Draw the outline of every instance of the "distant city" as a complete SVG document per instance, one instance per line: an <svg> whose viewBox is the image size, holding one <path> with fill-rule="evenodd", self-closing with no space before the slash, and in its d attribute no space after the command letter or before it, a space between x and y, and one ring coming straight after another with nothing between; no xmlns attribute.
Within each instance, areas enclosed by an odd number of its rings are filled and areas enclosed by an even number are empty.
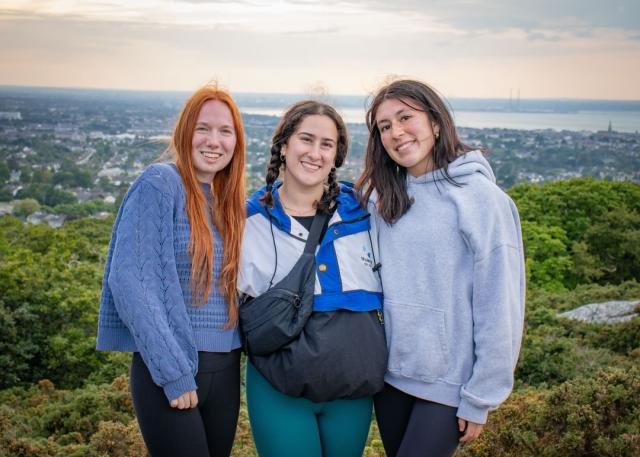
<svg viewBox="0 0 640 457"><path fill-rule="evenodd" d="M126 189L144 167L158 158L164 150L177 115L188 93L55 89L0 87L0 214L9 213L37 222L45 221L52 225L60 225L66 219L90 215L105 217L114 212ZM585 176L611 180L640 182L640 136L634 127L640 118L640 102L617 102L562 100L487 100L453 99L451 103L459 125L467 112L485 120L498 113L509 120L522 113L552 115L551 125L536 129L458 127L462 141L472 146L486 148L500 186L507 188L521 182L539 182ZM248 189L253 190L263 185L271 138L279 117L263 113L279 114L291 103L307 96L264 94L239 94L234 96L242 109L246 129ZM366 100L361 97L340 96L327 99L346 115L351 139L349 156L338 177L353 182L361 172L368 131L363 123ZM554 129L566 115L591 122L596 113L604 126L577 130ZM618 123L610 118L623 120L629 126L626 131L618 131ZM358 123L354 123L354 113L360 113Z"/></svg>

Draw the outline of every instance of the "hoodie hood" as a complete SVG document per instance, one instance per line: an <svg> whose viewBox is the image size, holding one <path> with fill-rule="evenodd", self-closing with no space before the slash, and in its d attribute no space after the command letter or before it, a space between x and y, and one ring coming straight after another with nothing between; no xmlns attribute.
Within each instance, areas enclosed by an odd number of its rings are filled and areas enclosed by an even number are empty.
<svg viewBox="0 0 640 457"><path fill-rule="evenodd" d="M465 178L477 173L485 177L493 183L497 181L489 163L482 152L478 150L474 150L463 154L450 163L447 169L449 176L457 181L461 178ZM445 180L448 178L442 169L439 169L420 176L414 177L408 174L407 177L409 184L422 184Z"/></svg>

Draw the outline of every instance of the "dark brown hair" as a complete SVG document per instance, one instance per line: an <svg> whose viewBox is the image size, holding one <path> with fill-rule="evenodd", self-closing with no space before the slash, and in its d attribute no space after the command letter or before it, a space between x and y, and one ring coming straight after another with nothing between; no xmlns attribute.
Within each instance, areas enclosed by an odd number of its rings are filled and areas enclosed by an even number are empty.
<svg viewBox="0 0 640 457"><path fill-rule="evenodd" d="M281 151L282 147L294 133L303 120L309 115L321 115L329 117L336 125L338 136L337 141L335 162L328 177L327 185L320 200L317 204L317 211L328 212L339 193L339 186L336 177L336 169L342 166L347 155L349 139L345 123L335 109L329 105L318 101L308 100L299 102L289 108L283 116L274 133L272 140L270 161L267 168L266 180L267 190L260 200L265 206L272 207L274 203L272 193L273 185L278 177L281 169L286 168L286 163L281 160Z"/></svg>
<svg viewBox="0 0 640 457"><path fill-rule="evenodd" d="M356 189L361 193L363 206L367 203L373 191L377 192L377 210L387 223L392 224L408 210L412 203L407 193L406 184L407 170L393 161L384 148L376 121L376 115L381 103L388 99L397 99L411 108L425 112L429 121L439 126L439 137L435 142L432 154L432 164L451 184L458 185L448 173L448 164L459 155L473 149L460 141L451 115L444 101L433 88L422 82L413 80L399 80L383 86L374 96L366 115L366 119L369 135L365 158L365 169L356 183Z"/></svg>

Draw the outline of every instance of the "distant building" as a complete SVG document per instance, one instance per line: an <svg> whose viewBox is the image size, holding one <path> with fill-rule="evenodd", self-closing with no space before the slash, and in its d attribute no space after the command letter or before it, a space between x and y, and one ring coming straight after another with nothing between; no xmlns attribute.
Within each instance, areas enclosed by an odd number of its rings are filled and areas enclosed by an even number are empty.
<svg viewBox="0 0 640 457"><path fill-rule="evenodd" d="M0 112L0 119L5 120L22 120L21 113L19 112Z"/></svg>
<svg viewBox="0 0 640 457"><path fill-rule="evenodd" d="M45 223L53 228L57 228L63 225L66 218L66 215L60 215L48 214L37 211L27 217L27 222L35 225Z"/></svg>
<svg viewBox="0 0 640 457"><path fill-rule="evenodd" d="M112 213L105 211L101 211L103 212L98 212L92 215L93 218L98 219L105 219L113 215L112 214Z"/></svg>
<svg viewBox="0 0 640 457"><path fill-rule="evenodd" d="M9 203L0 203L0 216L6 215L9 214L9 215L12 214L13 209L13 205Z"/></svg>
<svg viewBox="0 0 640 457"><path fill-rule="evenodd" d="M125 174L124 170L122 168L116 167L112 167L114 168L106 168L99 171L97 175L99 177L106 177L111 179L117 176L119 176Z"/></svg>

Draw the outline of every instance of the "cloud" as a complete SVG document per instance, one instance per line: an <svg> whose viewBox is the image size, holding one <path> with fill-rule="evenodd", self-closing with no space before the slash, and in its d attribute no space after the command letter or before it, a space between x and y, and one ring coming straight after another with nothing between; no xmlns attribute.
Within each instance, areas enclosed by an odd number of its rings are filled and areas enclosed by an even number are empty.
<svg viewBox="0 0 640 457"><path fill-rule="evenodd" d="M187 3L208 4L233 3L240 3L249 4L253 2L238 0L176 0L176 2L181 3Z"/></svg>
<svg viewBox="0 0 640 457"><path fill-rule="evenodd" d="M527 39L531 41L539 41L554 42L558 42L562 40L561 36L553 34L541 32L533 32L528 34L527 35Z"/></svg>
<svg viewBox="0 0 640 457"><path fill-rule="evenodd" d="M89 20L117 20L133 22L152 22L172 24L217 24L230 22L265 27L270 20L283 25L279 18L284 17L302 27L317 28L320 23L332 28L344 13L358 23L384 12L391 24L413 15L412 27L408 30L439 28L467 34L501 32L509 30L519 30L529 33L545 33L557 31L583 37L593 28L610 28L623 30L635 35L640 31L640 2L636 0L539 0L535 2L528 0L393 0L327 0L320 2L313 0L283 0L276 2L265 0L141 0L134 2L123 0L99 1L61 0L45 2L26 2L8 0L0 14L4 18L16 17L22 12L33 12L41 15L74 17ZM349 30L342 23L342 30ZM373 22L370 27L379 25Z"/></svg>
<svg viewBox="0 0 640 457"><path fill-rule="evenodd" d="M326 27L322 27L311 29L307 29L303 30L301 29L296 31L294 30L287 33L300 36L307 35L312 35L333 34L340 33L344 29L336 26L328 26Z"/></svg>
<svg viewBox="0 0 640 457"><path fill-rule="evenodd" d="M587 28L615 28L630 31L640 31L640 3L636 0L611 0L607 2L600 0L539 0L535 2L527 0L396 0L392 3L385 0L361 0L356 4L386 11L402 11L427 15L458 29L467 30L502 31L510 29L516 29L528 32L535 30L561 30L582 35Z"/></svg>
<svg viewBox="0 0 640 457"><path fill-rule="evenodd" d="M398 0L394 3L380 0L327 0L322 3L305 0L243 0L239 1L155 0L110 0L106 2L71 0L54 0L28 3L8 0L0 11L0 84L17 84L190 90L214 77L244 91L301 92L313 81L323 81L332 93L361 93L370 91L391 72L427 80L448 95L472 96L508 95L510 88L521 87L524 94L557 94L578 97L578 89L591 95L598 88L606 96L637 98L640 63L635 63L640 49L640 30L612 26L624 9L598 19L593 15L602 12L588 1L565 0L576 10L544 0L541 7L517 0L513 2L468 0ZM578 85L588 73L590 88ZM33 11L20 5L46 5ZM613 2L613 9L625 2Z"/></svg>

